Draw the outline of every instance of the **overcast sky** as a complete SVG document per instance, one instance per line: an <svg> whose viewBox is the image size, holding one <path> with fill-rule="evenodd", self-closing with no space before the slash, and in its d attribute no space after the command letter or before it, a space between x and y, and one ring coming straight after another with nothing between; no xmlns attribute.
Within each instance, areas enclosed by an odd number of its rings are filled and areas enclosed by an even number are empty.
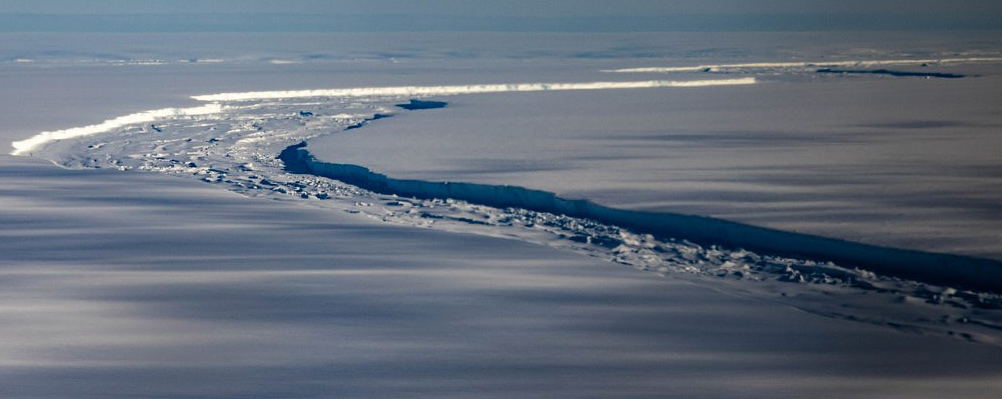
<svg viewBox="0 0 1002 399"><path fill-rule="evenodd" d="M1002 26L1002 0L604 0L282 0L62 0L0 1L0 14L30 13L53 14L147 14L294 13L314 15L358 15L362 16L387 15L461 19L465 17L486 18L605 18L612 17L677 18L692 14L716 16L727 16L732 19L705 20L705 24L727 26L739 18L747 25L809 27L811 23L879 28L886 20L889 26L901 28L918 28L935 25L961 27L968 25L993 28ZM869 16L869 20L846 18L832 22L818 15ZM774 19L751 23L746 19L771 14ZM814 20L796 21L798 16L815 15ZM462 26L477 28L479 22L472 22ZM656 27L657 23L650 22L639 27ZM616 26L625 25L622 18ZM569 25L584 28L588 25Z"/></svg>

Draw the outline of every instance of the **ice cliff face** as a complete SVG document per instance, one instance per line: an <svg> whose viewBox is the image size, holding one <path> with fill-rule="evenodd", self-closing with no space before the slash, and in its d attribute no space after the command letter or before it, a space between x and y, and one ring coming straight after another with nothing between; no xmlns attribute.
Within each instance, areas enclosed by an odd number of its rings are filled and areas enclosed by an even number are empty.
<svg viewBox="0 0 1002 399"><path fill-rule="evenodd" d="M834 239L762 228L713 218L679 214L644 212L617 209L582 200L565 199L549 192L515 186L500 186L481 184L396 179L374 172L363 166L319 161L306 150L306 142L287 147L280 156L289 172L308 173L341 181L379 193L426 199L454 199L497 208L519 208L592 220L646 234L686 240L705 245L719 245L732 248L742 248L766 254L829 261L858 267L879 273L937 284L956 285L998 291L1002 290L1002 262L954 255L887 248Z"/></svg>

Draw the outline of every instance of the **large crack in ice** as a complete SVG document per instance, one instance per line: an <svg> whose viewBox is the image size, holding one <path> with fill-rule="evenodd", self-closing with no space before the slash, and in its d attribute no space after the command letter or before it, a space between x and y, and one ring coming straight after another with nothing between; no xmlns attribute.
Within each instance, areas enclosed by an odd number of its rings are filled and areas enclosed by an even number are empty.
<svg viewBox="0 0 1002 399"><path fill-rule="evenodd" d="M816 314L881 325L912 332L950 336L1002 346L1002 294L951 287L945 282L958 280L924 269L917 272L936 284L924 283L853 267L841 257L814 256L799 249L804 238L708 218L665 216L675 222L652 219L586 203L559 199L548 193L514 189L477 187L470 185L428 186L433 183L374 178L371 171L311 161L300 143L322 135L336 134L394 114L395 105L411 98L413 93L385 95L241 97L216 103L213 112L172 112L145 119L91 128L86 133L38 143L30 151L67 168L109 168L150 171L199 179L248 196L307 203L318 208L367 216L391 223L517 239L592 256L762 300L776 301ZM875 255L857 244L831 240L820 243L808 241L806 246L835 245L821 252L837 255L845 247L857 252L854 256L905 269L921 262L931 268L937 261L966 263L972 258L885 249ZM1001 278L986 266L971 267L967 279L984 278L979 287L997 287ZM343 170L331 175L331 168Z"/></svg>
<svg viewBox="0 0 1002 399"><path fill-rule="evenodd" d="M719 245L731 248L742 248L767 254L831 261L863 268L882 274L937 284L951 284L993 291L1002 291L1002 262L962 256L882 247L835 239L758 227L719 219L685 214L646 212L618 209L583 200L564 199L550 192L520 187L454 182L444 182L398 179L374 172L363 166L319 161L305 149L305 142L284 149L280 156L289 171L305 172L342 181L374 192L426 199L447 198L500 208L512 207L598 221L605 224L619 226L637 232L682 239L706 245Z"/></svg>

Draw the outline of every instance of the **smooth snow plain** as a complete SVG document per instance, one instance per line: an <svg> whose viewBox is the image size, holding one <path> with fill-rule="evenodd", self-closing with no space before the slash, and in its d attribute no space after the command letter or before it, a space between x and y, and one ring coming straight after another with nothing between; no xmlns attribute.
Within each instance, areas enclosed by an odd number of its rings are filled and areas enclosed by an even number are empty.
<svg viewBox="0 0 1002 399"><path fill-rule="evenodd" d="M905 397L960 395L989 397L999 388L997 295L893 279L810 259L790 259L642 234L585 220L513 208L500 209L448 199L414 199L381 194L322 177L288 173L278 154L303 140L322 157L336 156L337 139L408 131L408 126L438 126L428 134L460 137L466 128L487 127L476 141L387 140L450 147L467 162L451 162L423 180L450 180L476 166L483 174L551 183L565 179L542 179L532 171L574 172L568 155L539 154L560 147L573 118L541 115L532 108L581 117L591 124L605 117L646 133L651 99L688 95L681 90L758 90L767 74L781 84L801 84L785 71L739 76L630 76L602 71L638 65L697 65L783 59L792 55L742 35L715 35L715 46L699 47L693 35L481 35L469 43L444 34L404 39L378 35L291 35L275 41L295 44L264 55L232 55L233 47L146 60L127 53L94 62L27 52L2 67L11 85L4 137L16 141L157 109L217 107L206 113L165 112L141 123L110 124L77 137L32 147L30 153L72 169L120 169L128 171L65 171L32 161L4 156L5 250L9 257L6 317L17 321L4 330L12 344L3 364L11 397L81 396L124 397L144 392L151 396L350 397L428 396L633 397L783 397L886 396L890 390ZM403 111L396 106L414 95L240 99L205 104L190 95L345 88L671 80L750 79L756 85L447 96L444 110ZM370 147L372 161L432 166L426 152ZM841 36L819 52L850 59L903 56L886 49L846 48ZM552 133L519 141L497 138L500 120L528 126ZM820 42L810 35L776 36L814 55ZM102 38L135 52L137 37ZM320 56L314 52L331 44L353 57ZM985 56L975 40L960 57ZM880 43L898 49L911 38L889 38ZM531 156L553 162L551 169L532 167ZM56 37L21 36L52 46ZM189 179L172 179L133 170L156 171ZM957 50L924 42L913 48ZM714 196L704 201L712 208L726 202ZM371 54L371 48L397 49L391 54ZM525 129L503 129L504 133L529 134ZM581 143L567 149L594 151ZM506 156L481 156L493 149ZM613 159L629 163L622 151Z"/></svg>
<svg viewBox="0 0 1002 399"><path fill-rule="evenodd" d="M310 140L310 152L321 160L364 166L394 178L523 186L553 192L565 198L583 198L616 208L712 216L756 225L895 247L1002 259L1002 215L998 211L998 198L1002 198L1000 116L1002 104L996 97L1002 85L1002 61L986 65L939 65L907 69L958 72L973 76L962 79L929 79L818 75L810 68L787 71L680 73L688 79L720 79L755 74L756 84L668 90L633 90L496 94L440 98L451 103L446 109L401 113L399 118L383 119L362 130ZM656 75L643 74L635 78L650 79Z"/></svg>

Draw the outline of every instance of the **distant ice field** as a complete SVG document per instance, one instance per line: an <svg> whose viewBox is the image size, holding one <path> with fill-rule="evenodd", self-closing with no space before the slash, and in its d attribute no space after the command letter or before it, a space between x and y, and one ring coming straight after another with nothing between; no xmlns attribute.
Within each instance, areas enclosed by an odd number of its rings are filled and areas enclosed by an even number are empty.
<svg viewBox="0 0 1002 399"><path fill-rule="evenodd" d="M25 50L0 67L3 78L16 83L10 101L23 109L25 101L47 108L4 115L13 152L48 159L63 167L153 171L201 181L249 196L310 204L325 212L348 212L402 225L510 238L581 253L665 275L695 274L761 299L780 295L793 306L816 314L997 344L999 296L936 284L932 286L810 258L788 258L715 243L712 239L693 243L685 236L653 236L618 226L546 211L472 202L431 193L413 199L297 169L302 146L318 163L337 168L362 168L420 184L446 181L500 186L515 185L623 210L716 217L696 223L702 229L724 226L724 236L747 231L730 222L890 247L1000 259L996 197L999 193L998 156L997 47L979 37L954 40L903 37L873 38L802 35L545 35L477 35L461 37L434 34L403 37L372 35L281 35L265 40L267 51L250 54L234 37L191 50L170 45L161 53L121 36L122 46L93 60L66 53ZM397 106L415 99L448 102L446 108L410 111ZM967 281L978 278L981 264L960 258ZM854 73L817 73L823 65L852 69ZM916 76L925 72L965 75L959 79ZM941 259L932 255L914 269L928 268ZM634 71L640 67L684 68L680 70ZM876 68L912 74L902 78Z"/></svg>

